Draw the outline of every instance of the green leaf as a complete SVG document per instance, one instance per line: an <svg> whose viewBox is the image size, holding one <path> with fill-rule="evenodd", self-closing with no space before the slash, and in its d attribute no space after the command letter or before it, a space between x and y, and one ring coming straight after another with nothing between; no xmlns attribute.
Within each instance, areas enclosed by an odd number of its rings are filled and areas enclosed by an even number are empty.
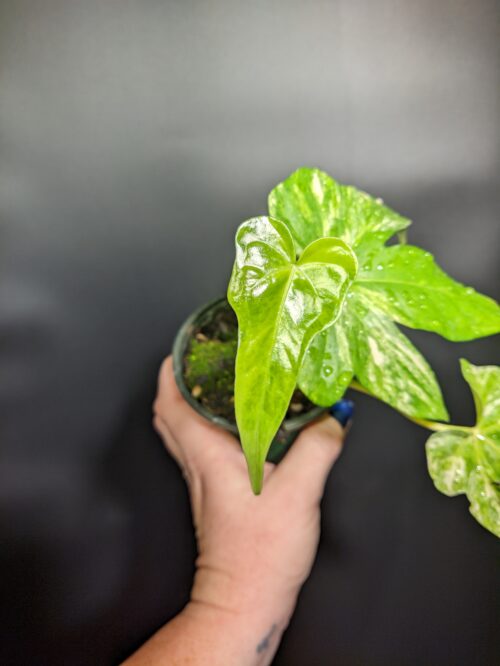
<svg viewBox="0 0 500 666"><path fill-rule="evenodd" d="M354 287L363 293L373 305L399 323L411 327L435 332L452 341L466 341L500 332L500 308L494 300L478 293L473 289L456 282L437 266L431 254L419 248L407 245L399 245L387 247L377 247L359 257L360 269Z"/></svg>
<svg viewBox="0 0 500 666"><path fill-rule="evenodd" d="M313 403L327 407L333 404L342 397L351 382L354 373L350 350L347 325L344 314L346 310L345 301L342 313L335 324L315 337L309 347L303 361L298 379L298 385Z"/></svg>
<svg viewBox="0 0 500 666"><path fill-rule="evenodd" d="M474 366L462 358L460 361L462 373L470 387L473 395L476 409L477 420L475 436L479 442L478 447L482 454L482 463L489 475L495 482L500 483L500 368L496 366Z"/></svg>
<svg viewBox="0 0 500 666"><path fill-rule="evenodd" d="M412 327L436 332L452 340L468 340L500 331L500 310L494 301L452 280L435 264L431 255L417 248L403 245L387 247L383 244L397 232L400 237L411 223L375 199L351 186L341 185L321 170L304 168L297 170L269 194L269 210L286 223L299 249L320 236L337 236L349 243L356 253L360 270L351 288L340 318L324 335L313 340L299 376L299 386L312 401L321 405L330 404L341 397L347 386L347 378L355 374L365 388L376 391L376 395L409 416L425 418L445 418L446 412L434 374L408 340L391 324L390 320ZM367 305L369 313L365 321L374 320L378 338L377 342L354 308L361 302ZM407 396L394 396L393 386L403 385L402 377L406 377L405 390L414 392ZM367 367L363 367L360 361L354 369L354 359L362 356ZM433 408L428 400L434 394L437 402ZM429 387L419 386L420 381L429 381Z"/></svg>
<svg viewBox="0 0 500 666"><path fill-rule="evenodd" d="M426 449L429 473L439 491L448 496L453 496L467 492L469 476L476 464L474 451L470 434L463 431L450 429L442 432L435 433L427 440Z"/></svg>
<svg viewBox="0 0 500 666"><path fill-rule="evenodd" d="M323 171L313 168L300 168L271 191L268 201L270 215L286 223L300 251L319 237L337 237L342 239L355 249L363 243L374 239L382 244L396 233L405 229L410 225L410 221L384 205L380 199L376 199L353 187L340 184Z"/></svg>
<svg viewBox="0 0 500 666"><path fill-rule="evenodd" d="M347 289L357 270L356 258L351 249L341 240L332 238L316 240L307 247L298 261L293 239L285 224L272 218L258 217L247 221L240 226L236 235L236 258L228 290L228 299L238 317L239 340L236 361L235 404L236 419L254 493L260 493L262 483L264 462L270 445L285 415L294 390L303 356L312 338L335 321Z"/></svg>
<svg viewBox="0 0 500 666"><path fill-rule="evenodd" d="M450 426L448 430L433 434L426 443L428 469L437 489L449 496L465 493L470 501L470 511L479 523L495 534L500 538L500 368L495 366L475 366L461 359L462 374L471 387L476 405L477 421L473 428L457 427Z"/></svg>
<svg viewBox="0 0 500 666"><path fill-rule="evenodd" d="M470 512L479 523L484 527L500 538L500 487L490 479L479 466L472 473L469 482L467 496L470 502Z"/></svg>
<svg viewBox="0 0 500 666"><path fill-rule="evenodd" d="M423 416L447 421L448 415L438 383L432 370L420 353L385 315L372 308L370 302L361 295L351 292L344 305L342 315L337 324L315 338L305 357L299 378L299 386L309 397L313 392L316 404L330 405L343 394L353 374L370 393L408 416L417 417ZM328 355L321 373L320 358L326 351ZM340 354L337 343L342 340ZM325 374L325 368L333 370Z"/></svg>
<svg viewBox="0 0 500 666"><path fill-rule="evenodd" d="M460 363L463 376L471 388L475 404L478 423L483 431L496 434L500 433L500 368L497 366L475 366L464 359L460 359Z"/></svg>
<svg viewBox="0 0 500 666"><path fill-rule="evenodd" d="M448 420L448 415L438 383L434 374L428 363L420 353L386 316L372 308L370 301L357 295L349 300L351 323L349 333L354 372L360 383L375 396L408 416L417 417L421 415L438 420Z"/></svg>

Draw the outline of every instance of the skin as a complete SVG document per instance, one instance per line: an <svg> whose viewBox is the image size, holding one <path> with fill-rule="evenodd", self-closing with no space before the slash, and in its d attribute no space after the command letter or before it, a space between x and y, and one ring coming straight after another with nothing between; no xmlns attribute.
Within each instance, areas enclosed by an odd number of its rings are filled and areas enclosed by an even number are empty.
<svg viewBox="0 0 500 666"><path fill-rule="evenodd" d="M263 666L270 664L294 610L300 588L310 573L318 545L320 530L320 503L329 471L341 452L343 435L340 425L330 416L304 429L280 465L266 464L264 488L260 497L251 492L246 465L239 443L234 437L204 420L183 399L176 386L169 356L160 369L157 397L154 406L154 425L170 453L177 461L189 487L193 517L199 553L190 601L181 613L163 627L125 662L126 666L199 665L222 666Z"/></svg>

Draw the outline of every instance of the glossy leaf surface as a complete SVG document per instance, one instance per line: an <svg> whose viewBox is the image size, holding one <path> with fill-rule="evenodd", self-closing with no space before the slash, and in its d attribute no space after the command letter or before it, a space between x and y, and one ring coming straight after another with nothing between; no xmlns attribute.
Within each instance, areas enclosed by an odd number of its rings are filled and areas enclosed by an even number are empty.
<svg viewBox="0 0 500 666"><path fill-rule="evenodd" d="M298 383L301 389L313 403L326 407L330 406L342 397L349 385L354 375L353 362L351 357L349 336L350 334L349 319L346 314L347 308L343 307L342 312L335 324L315 337L308 349L303 361L298 378Z"/></svg>
<svg viewBox="0 0 500 666"><path fill-rule="evenodd" d="M362 292L371 303L398 323L414 328L435 332L452 341L464 341L497 333L500 329L500 308L495 301L453 280L437 266L431 254L419 248L408 245L393 246L377 248L360 256L360 270L356 280L356 289Z"/></svg>
<svg viewBox="0 0 500 666"><path fill-rule="evenodd" d="M381 201L351 186L342 185L334 180L327 174L319 169L301 168L296 171L271 191L268 202L270 215L285 222L290 230L299 250L317 238L330 236L343 239L354 249L373 239L383 243L396 233L405 229L410 225L410 221L384 205Z"/></svg>
<svg viewBox="0 0 500 666"><path fill-rule="evenodd" d="M239 341L236 361L235 412L243 449L247 460L253 490L257 493L261 490L264 463L270 444L284 417L297 382L297 376L307 347L314 336L335 321L349 285L358 269L356 259L351 249L341 240L330 238L320 239L309 245L298 260L293 239L285 224L272 218L258 217L247 221L239 227L236 237L236 258L228 291L228 300L238 316Z"/></svg>
<svg viewBox="0 0 500 666"><path fill-rule="evenodd" d="M471 387L476 405L477 419L476 425L470 429L454 429L451 425L449 430L433 434L427 442L426 447L429 472L437 489L449 496L465 493L469 500L471 513L482 525L500 537L500 368L495 366L475 366L462 359L462 374Z"/></svg>
<svg viewBox="0 0 500 666"><path fill-rule="evenodd" d="M412 246L400 245L387 247L383 244L396 233L404 231L411 222L370 196L352 187L341 185L319 169L299 169L272 191L269 197L270 212L285 222L300 248L320 235L341 237L352 246L357 256L360 271L351 287L339 320L322 336L316 337L312 342L299 376L299 386L310 399L319 405L329 405L341 397L347 387L349 375L356 376L360 383L381 399L410 416L425 418L446 418L446 411L434 374L422 357L392 322L437 333L451 340L470 340L500 331L500 310L494 301L454 281L439 268L430 254Z"/></svg>
<svg viewBox="0 0 500 666"><path fill-rule="evenodd" d="M424 413L430 418L446 420L448 416L439 386L432 370L424 358L388 317L372 307L370 301L361 294L351 292L344 306L342 314L336 324L315 339L308 351L299 378L299 383L303 391L318 404L327 406L343 395L354 374L362 385L378 398L407 415L417 417Z"/></svg>
<svg viewBox="0 0 500 666"><path fill-rule="evenodd" d="M433 419L448 420L448 415L436 377L426 360L390 319L372 307L371 301L357 294L350 301L350 339L357 341L352 346L352 353L354 372L359 382L378 398L407 415L417 417L424 414Z"/></svg>

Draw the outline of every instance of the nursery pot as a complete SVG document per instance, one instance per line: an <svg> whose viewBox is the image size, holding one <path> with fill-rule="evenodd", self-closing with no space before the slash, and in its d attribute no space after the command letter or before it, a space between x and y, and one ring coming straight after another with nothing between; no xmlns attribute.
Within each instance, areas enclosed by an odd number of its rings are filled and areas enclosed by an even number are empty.
<svg viewBox="0 0 500 666"><path fill-rule="evenodd" d="M220 298L205 305L194 312L184 323L179 330L175 339L173 349L173 365L176 384L184 398L196 412L212 423L238 436L238 430L236 424L211 412L192 395L185 382L184 374L185 368L184 360L191 340L195 332L209 323L220 310L228 310L230 306L226 298ZM314 406L301 414L285 419L282 423L272 443L267 456L268 461L276 463L281 459L300 432L306 425L314 421L326 411L323 407Z"/></svg>

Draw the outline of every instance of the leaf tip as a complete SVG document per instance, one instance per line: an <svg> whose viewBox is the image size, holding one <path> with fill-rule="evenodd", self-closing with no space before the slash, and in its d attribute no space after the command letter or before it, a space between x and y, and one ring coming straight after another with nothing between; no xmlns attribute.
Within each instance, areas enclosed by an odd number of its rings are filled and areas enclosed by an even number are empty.
<svg viewBox="0 0 500 666"><path fill-rule="evenodd" d="M447 408L444 404L444 402L443 401L442 407L439 411L439 415L435 418L446 423L450 422L450 415Z"/></svg>
<svg viewBox="0 0 500 666"><path fill-rule="evenodd" d="M469 369L471 365L469 361L462 357L459 360L461 371L463 375Z"/></svg>
<svg viewBox="0 0 500 666"><path fill-rule="evenodd" d="M249 477L253 494L257 496L261 494L263 485L263 466L254 467L256 466L250 467L249 465Z"/></svg>

